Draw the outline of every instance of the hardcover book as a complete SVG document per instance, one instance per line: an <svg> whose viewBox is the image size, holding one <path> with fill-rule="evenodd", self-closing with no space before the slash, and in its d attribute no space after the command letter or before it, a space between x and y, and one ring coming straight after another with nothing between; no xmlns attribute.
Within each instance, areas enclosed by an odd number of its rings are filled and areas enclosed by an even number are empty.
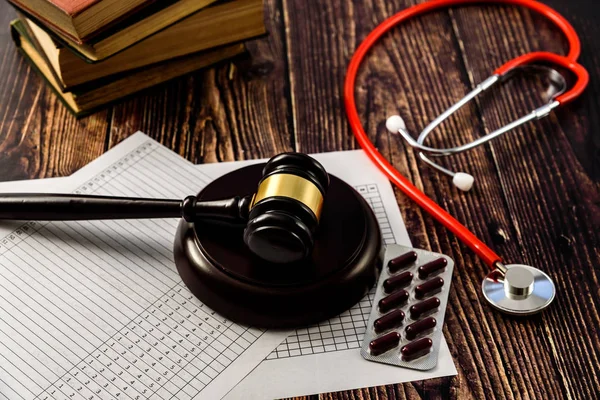
<svg viewBox="0 0 600 400"><path fill-rule="evenodd" d="M140 91L175 78L237 56L245 52L245 48L243 44L228 45L220 48L193 54L174 60L156 65L100 82L96 85L68 93L64 93L56 79L51 65L47 63L36 49L23 23L19 19L11 22L11 35L17 47L60 99L75 116L80 117L87 115L118 100L122 99Z"/></svg>

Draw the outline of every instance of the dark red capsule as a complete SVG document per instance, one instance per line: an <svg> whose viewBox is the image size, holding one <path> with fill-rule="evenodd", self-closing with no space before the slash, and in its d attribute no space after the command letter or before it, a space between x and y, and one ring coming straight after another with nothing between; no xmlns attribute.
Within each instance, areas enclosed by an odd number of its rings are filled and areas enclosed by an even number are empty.
<svg viewBox="0 0 600 400"><path fill-rule="evenodd" d="M402 273L395 276L389 278L384 281L383 286L385 292L390 293L398 289L403 288L407 286L412 282L413 276L412 272L407 271Z"/></svg>
<svg viewBox="0 0 600 400"><path fill-rule="evenodd" d="M388 351L398 346L400 341L400 334L394 331L380 337L371 341L369 345L370 351L372 355L376 356Z"/></svg>
<svg viewBox="0 0 600 400"><path fill-rule="evenodd" d="M439 258L435 260L423 265L418 268L418 274L420 279L425 279L429 276L433 274L438 273L444 270L447 266L448 262L446 258Z"/></svg>
<svg viewBox="0 0 600 400"><path fill-rule="evenodd" d="M416 322L407 326L405 330L405 335L408 340L413 340L419 336L429 332L434 329L437 323L434 317L429 317L422 320Z"/></svg>
<svg viewBox="0 0 600 400"><path fill-rule="evenodd" d="M440 306L441 303L438 297L435 297L428 299L419 303L412 305L409 310L411 319L416 320L420 318L425 315L426 315L435 310Z"/></svg>
<svg viewBox="0 0 600 400"><path fill-rule="evenodd" d="M430 338L423 338L412 342L402 347L401 352L403 360L408 361L421 357L429 353L432 347L433 343Z"/></svg>
<svg viewBox="0 0 600 400"><path fill-rule="evenodd" d="M417 299L421 299L427 296L437 292L443 287L444 283L443 279L441 277L437 277L430 280L419 285L415 289L415 296Z"/></svg>
<svg viewBox="0 0 600 400"><path fill-rule="evenodd" d="M409 295L408 291L404 290L399 290L380 300L378 304L380 312L384 313L389 311L397 307L403 306L409 300Z"/></svg>
<svg viewBox="0 0 600 400"><path fill-rule="evenodd" d="M403 322L405 317L405 313L401 310L395 310L375 320L374 324L374 328L375 332L380 333L389 329L394 328L398 326Z"/></svg>
<svg viewBox="0 0 600 400"><path fill-rule="evenodd" d="M388 267L390 272L394 273L409 266L411 264L415 262L417 258L417 252L411 251L407 253L392 259L388 263Z"/></svg>

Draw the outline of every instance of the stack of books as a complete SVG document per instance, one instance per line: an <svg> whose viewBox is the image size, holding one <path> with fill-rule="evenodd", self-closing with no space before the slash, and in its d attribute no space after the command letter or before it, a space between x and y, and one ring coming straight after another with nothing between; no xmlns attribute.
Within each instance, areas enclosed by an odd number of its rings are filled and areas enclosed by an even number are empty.
<svg viewBox="0 0 600 400"><path fill-rule="evenodd" d="M219 62L233 58L245 52L244 41L266 34L262 0L7 0L17 11L18 19L11 22L11 31L16 47L22 52L61 99L76 116L87 115L113 102L150 87Z"/></svg>

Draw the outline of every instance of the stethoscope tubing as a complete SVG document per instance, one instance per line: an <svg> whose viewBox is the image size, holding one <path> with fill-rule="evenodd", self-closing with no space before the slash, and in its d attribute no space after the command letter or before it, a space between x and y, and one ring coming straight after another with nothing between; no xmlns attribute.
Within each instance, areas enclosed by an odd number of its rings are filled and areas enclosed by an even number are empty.
<svg viewBox="0 0 600 400"><path fill-rule="evenodd" d="M563 33L569 41L569 51L566 57L575 64L581 50L581 45L577 34L569 22L552 8L533 0L433 0L406 9L390 17L384 21L370 33L358 47L349 64L344 87L344 99L346 112L350 127L359 144L371 160L388 178L399 189L453 233L479 257L485 264L494 269L503 264L502 258L467 228L417 188L386 160L384 156L379 152L369 138L363 127L357 112L355 97L355 85L358 72L362 62L367 54L379 39L397 25L413 17L437 10L459 5L478 4L491 4L516 5L528 8L544 16L554 23Z"/></svg>

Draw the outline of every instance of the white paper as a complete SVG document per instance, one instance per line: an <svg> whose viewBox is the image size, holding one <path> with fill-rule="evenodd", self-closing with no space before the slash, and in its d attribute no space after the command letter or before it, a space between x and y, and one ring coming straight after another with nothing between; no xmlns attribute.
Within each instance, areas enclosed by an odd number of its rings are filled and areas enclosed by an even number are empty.
<svg viewBox="0 0 600 400"><path fill-rule="evenodd" d="M276 347L289 333L245 327L228 321L200 302L187 290L176 271L171 250L178 219L47 222L28 221L0 239L0 399L213 399L222 397ZM138 133L69 178L58 181L34 181L28 187L6 184L12 191L36 191L43 182L45 191L180 199L205 185L209 180L189 163L144 135Z"/></svg>
<svg viewBox="0 0 600 400"><path fill-rule="evenodd" d="M428 371L412 370L366 361L360 354L364 329L368 320L374 291L359 304L340 316L317 325L298 330L287 339L226 396L226 400L243 399L265 399L300 396L428 379L457 374L445 338L441 341L437 367ZM386 244L394 243L412 246L390 183L385 177L369 160L362 150L314 154L310 155L321 162L327 171L353 186L365 197L376 213ZM214 179L239 167L265 161L264 160L199 165L195 167Z"/></svg>
<svg viewBox="0 0 600 400"><path fill-rule="evenodd" d="M453 375L457 373L445 340L441 343L437 367L429 371L419 371L400 368L366 361L360 355L359 349L362 339L359 325L357 335L343 333L344 341L334 349L329 345L323 345L323 351L316 354L297 355L298 351L294 348L299 339L315 334L317 328L320 336L328 336L328 330L321 331L318 327L312 327L296 332L274 350L246 377L232 390L227 394L226 399L262 399L288 397L384 385ZM378 215L387 243L396 243L410 245L410 240L397 205L391 186L387 180L369 161L362 151L349 151L311 155L323 163L328 171L354 186L368 198ZM211 180L242 166L265 161L264 159L240 162L230 162L200 165L195 167ZM19 182L21 189L10 190L11 183L0 184L0 191L54 191L59 183L57 179L52 186L45 185L44 180ZM368 297L362 301L362 320L366 322L368 318L370 301ZM343 325L342 320L322 325L335 327L337 322ZM318 341L310 351L321 351ZM357 308L349 311L350 317L356 312ZM335 345L336 339L332 331L331 336ZM72 178L61 178L64 183ZM349 344L352 348L342 349ZM387 232L388 224L391 232ZM379 203L381 199L382 210Z"/></svg>

